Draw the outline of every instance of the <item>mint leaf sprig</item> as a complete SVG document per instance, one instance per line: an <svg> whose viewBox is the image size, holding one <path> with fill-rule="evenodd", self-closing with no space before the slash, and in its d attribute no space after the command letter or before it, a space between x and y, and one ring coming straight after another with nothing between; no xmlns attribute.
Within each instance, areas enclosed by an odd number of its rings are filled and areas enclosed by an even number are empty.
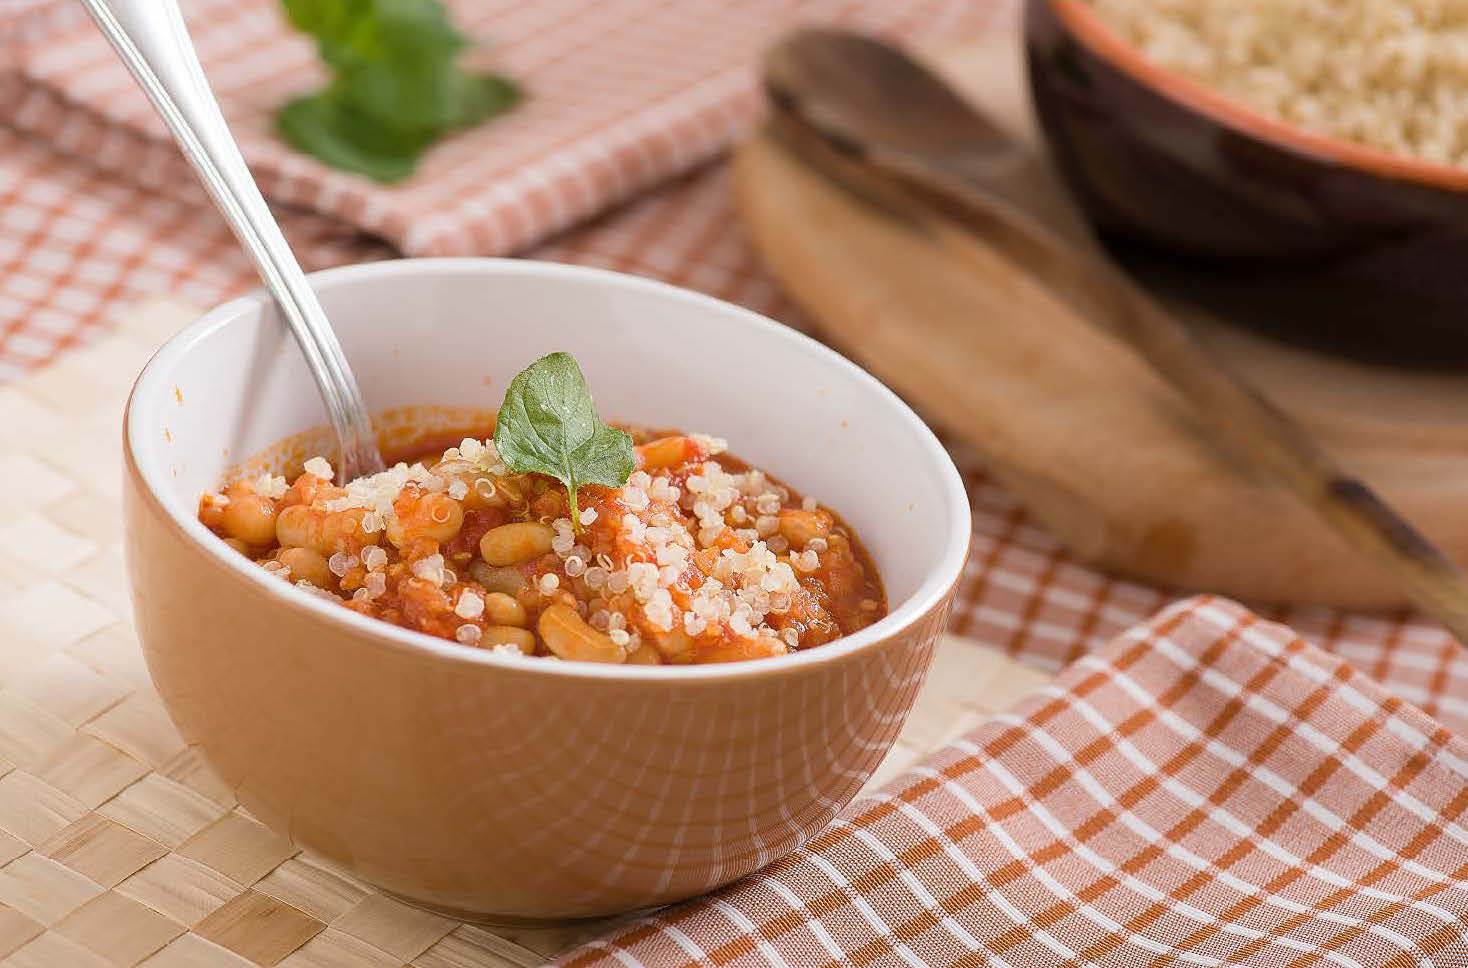
<svg viewBox="0 0 1468 968"><path fill-rule="evenodd" d="M457 66L458 55L469 42L452 25L439 0L283 0L286 16L293 26L315 39L321 59L334 75L323 89L291 100L277 112L276 131L296 148L332 166L390 184L412 174L422 153L435 141L449 132L475 125L514 106L522 96L515 82L497 75L468 73Z"/></svg>
<svg viewBox="0 0 1468 968"><path fill-rule="evenodd" d="M509 384L497 418L494 440L502 462L514 473L540 473L556 478L567 487L571 523L578 533L582 530L577 495L579 488L589 483L610 488L624 486L637 465L631 436L600 421L595 411L593 401L579 366L570 354L558 351L541 358L519 373Z"/></svg>

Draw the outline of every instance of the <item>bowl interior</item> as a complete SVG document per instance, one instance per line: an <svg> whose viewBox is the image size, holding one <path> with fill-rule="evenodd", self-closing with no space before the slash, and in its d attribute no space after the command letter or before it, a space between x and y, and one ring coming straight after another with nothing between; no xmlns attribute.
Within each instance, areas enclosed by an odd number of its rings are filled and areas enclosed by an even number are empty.
<svg viewBox="0 0 1468 968"><path fill-rule="evenodd" d="M904 606L925 607L956 579L968 540L968 509L959 475L932 434L893 394L845 359L796 332L726 303L659 283L603 271L520 260L399 260L327 271L313 278L374 412L419 405L494 409L513 375L535 358L559 349L578 357L603 418L705 432L728 439L732 452L837 510L865 541L883 577L894 619ZM144 480L174 518L202 540L208 535L193 517L200 493L217 485L233 464L326 421L324 412L295 344L267 298L255 294L217 308L171 340L142 373L129 406L129 447ZM282 585L281 590L315 604L315 599Z"/></svg>

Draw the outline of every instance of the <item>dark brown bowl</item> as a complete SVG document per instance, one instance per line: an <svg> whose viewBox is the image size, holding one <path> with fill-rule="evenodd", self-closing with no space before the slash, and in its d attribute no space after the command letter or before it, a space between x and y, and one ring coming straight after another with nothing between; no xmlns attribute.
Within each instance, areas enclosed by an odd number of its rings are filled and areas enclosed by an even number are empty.
<svg viewBox="0 0 1468 968"><path fill-rule="evenodd" d="M1434 365L1460 365L1468 356L1468 170L1409 159L1333 138L1309 134L1238 104L1192 80L1146 60L1099 18L1085 0L1029 0L1026 12L1026 50L1035 106L1059 167L1097 231L1119 259L1146 280L1203 304L1224 316L1275 335L1369 358Z"/></svg>

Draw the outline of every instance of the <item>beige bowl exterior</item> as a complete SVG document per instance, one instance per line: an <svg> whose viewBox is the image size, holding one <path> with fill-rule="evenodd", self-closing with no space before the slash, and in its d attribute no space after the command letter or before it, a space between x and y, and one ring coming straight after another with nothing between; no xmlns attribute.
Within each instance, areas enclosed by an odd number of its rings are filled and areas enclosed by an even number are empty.
<svg viewBox="0 0 1468 968"><path fill-rule="evenodd" d="M772 472L793 468L855 521L896 596L892 615L855 636L787 659L683 668L616 667L498 656L398 629L319 600L266 575L204 531L192 515L198 491L216 484L228 462L303 428L316 401L259 297L221 306L168 343L140 377L128 410L124 491L126 548L138 629L153 681L184 738L198 747L247 809L272 828L386 890L461 915L544 918L605 915L683 899L736 879L797 848L844 808L888 751L914 699L950 606L969 530L963 486L937 441L896 398L828 350L734 307L656 284L589 270L490 260L405 260L318 274L316 282L373 399L409 405L424 367L438 367L432 393L456 407L484 400L478 321L487 302L525 321L494 361L493 386L503 386L512 360L533 358L543 339L578 351L611 413L669 413L698 396L699 376L633 385L610 378L689 326L726 331L735 346L776 368L774 422L717 392L700 401L689 426L733 428ZM878 465L871 453L901 456Z"/></svg>
<svg viewBox="0 0 1468 968"><path fill-rule="evenodd" d="M952 600L951 593L906 628L840 660L785 669L775 660L747 663L748 675L704 681L617 680L546 674L531 660L493 669L361 635L239 578L182 532L149 494L129 461L125 490L127 549L137 620L150 672L184 738L199 746L246 807L261 821L377 885L426 904L464 912L545 918L601 915L684 899L743 876L798 847L822 828L848 803L889 749L915 697Z"/></svg>

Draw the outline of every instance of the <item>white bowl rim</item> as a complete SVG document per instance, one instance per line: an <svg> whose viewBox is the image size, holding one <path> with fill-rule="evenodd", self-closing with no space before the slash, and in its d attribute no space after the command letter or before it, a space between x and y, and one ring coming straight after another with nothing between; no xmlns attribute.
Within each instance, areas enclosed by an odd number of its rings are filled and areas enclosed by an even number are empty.
<svg viewBox="0 0 1468 968"><path fill-rule="evenodd" d="M163 400L167 373L198 343L254 308L271 303L271 297L261 288L215 307L168 339L142 368L126 405L126 449L152 500L186 536L193 539L218 564L290 605L382 644L454 661L546 675L601 679L706 681L766 675L837 661L895 635L934 609L961 578L970 543L971 517L966 489L956 467L935 435L904 401L870 374L822 343L753 311L707 295L656 280L598 268L517 258L440 257L395 259L337 267L307 274L316 283L347 284L364 277L466 272L594 279L611 286L640 289L735 315L743 324L766 332L797 351L821 356L866 386L897 413L938 464L946 499L956 511L938 564L903 603L871 626L822 646L781 658L710 664L643 666L511 657L455 643L353 612L277 579L232 550L191 514L182 514L166 496L168 476L158 463L145 460L139 437L149 401Z"/></svg>

